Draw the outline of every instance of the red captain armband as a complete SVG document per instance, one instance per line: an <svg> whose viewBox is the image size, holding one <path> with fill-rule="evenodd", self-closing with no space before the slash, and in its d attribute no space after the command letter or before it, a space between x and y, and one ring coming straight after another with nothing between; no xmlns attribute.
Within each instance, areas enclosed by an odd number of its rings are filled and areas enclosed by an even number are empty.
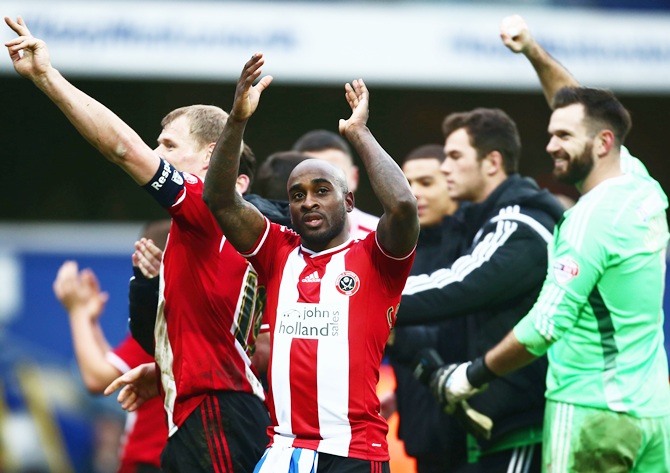
<svg viewBox="0 0 670 473"><path fill-rule="evenodd" d="M146 185L142 186L161 206L166 208L173 205L184 186L184 179L182 173L174 168L171 164L161 158L159 167L156 173Z"/></svg>

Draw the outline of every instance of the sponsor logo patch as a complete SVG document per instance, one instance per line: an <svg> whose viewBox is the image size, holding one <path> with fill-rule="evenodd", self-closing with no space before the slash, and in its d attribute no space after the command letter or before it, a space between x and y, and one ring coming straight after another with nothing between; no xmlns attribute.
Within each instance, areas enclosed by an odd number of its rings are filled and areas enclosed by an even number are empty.
<svg viewBox="0 0 670 473"><path fill-rule="evenodd" d="M316 304L296 303L298 304L282 307L278 307L278 315L274 332L276 337L284 337L308 339L324 339L344 336L345 329L346 325L342 325L343 312L339 308L339 306L320 304Z"/></svg>
<svg viewBox="0 0 670 473"><path fill-rule="evenodd" d="M151 187L157 191L161 189L172 172L172 168L167 161L163 161L163 168L159 177L155 181L151 183Z"/></svg>
<svg viewBox="0 0 670 473"><path fill-rule="evenodd" d="M359 290L360 286L360 280L358 276L353 272L349 271L345 271L338 276L336 280L336 287L339 292L345 295L350 296L354 295Z"/></svg>
<svg viewBox="0 0 670 473"><path fill-rule="evenodd" d="M553 262L552 269L553 276L557 283L562 284L566 284L575 278L579 273L579 265L575 260L569 257L562 257Z"/></svg>
<svg viewBox="0 0 670 473"><path fill-rule="evenodd" d="M183 179L180 173L176 170L175 169L172 175L171 180L177 184L178 185L183 185Z"/></svg>

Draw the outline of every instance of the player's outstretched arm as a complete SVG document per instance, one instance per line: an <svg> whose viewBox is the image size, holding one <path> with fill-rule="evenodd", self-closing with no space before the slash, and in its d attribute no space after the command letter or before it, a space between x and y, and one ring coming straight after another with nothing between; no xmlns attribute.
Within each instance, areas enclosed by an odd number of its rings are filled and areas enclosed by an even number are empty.
<svg viewBox="0 0 670 473"><path fill-rule="evenodd" d="M54 281L53 286L54 293L68 313L73 342L74 351L84 384L91 393L100 394L108 384L120 374L118 370L106 360L106 355L110 347L99 324L99 318L103 311L108 298L107 294L101 291L98 281L94 273L89 269L79 270L76 261L66 261L60 268Z"/></svg>
<svg viewBox="0 0 670 473"><path fill-rule="evenodd" d="M504 18L501 23L500 35L503 42L511 51L525 55L535 70L542 86L547 103L552 107L554 95L563 87L580 87L579 82L573 77L571 73L554 58L533 38L527 25L523 18L518 15L513 15Z"/></svg>
<svg viewBox="0 0 670 473"><path fill-rule="evenodd" d="M419 226L416 200L401 169L376 140L367 126L367 121L369 114L369 91L361 78L345 85L345 96L352 111L350 118L339 122L339 131L352 144L363 161L374 192L383 207L384 211L377 228L377 238L382 247L392 255L407 255L414 247L418 238Z"/></svg>
<svg viewBox="0 0 670 473"><path fill-rule="evenodd" d="M137 134L118 117L103 105L70 84L51 64L48 49L45 42L32 36L23 19L19 16L16 21L5 16L5 23L19 36L5 43L16 72L30 80L53 101L84 138L103 154L108 159L123 168L140 185L146 184L153 176L158 168L159 158L141 139Z"/></svg>
<svg viewBox="0 0 670 473"><path fill-rule="evenodd" d="M226 237L238 251L244 252L252 248L265 228L265 221L261 213L251 204L244 200L235 187L238 174L243 137L247 122L257 108L261 93L271 84L272 76L264 76L254 87L253 82L261 75L264 62L262 53L255 53L247 62L237 83L233 106L223 131L212 153L204 185L203 198Z"/></svg>

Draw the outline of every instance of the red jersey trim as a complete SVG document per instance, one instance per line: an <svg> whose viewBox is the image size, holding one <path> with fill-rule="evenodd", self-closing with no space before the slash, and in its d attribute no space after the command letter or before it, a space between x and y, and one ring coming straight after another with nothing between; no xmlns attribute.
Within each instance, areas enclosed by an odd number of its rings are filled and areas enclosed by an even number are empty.
<svg viewBox="0 0 670 473"><path fill-rule="evenodd" d="M269 233L271 221L267 217L263 216L264 220L265 218L266 227L263 233L254 245L250 250L250 252L239 252L240 255L246 258L248 258L256 255L257 253L263 245Z"/></svg>
<svg viewBox="0 0 670 473"><path fill-rule="evenodd" d="M416 243L410 252L407 255L399 257L394 257L396 256L391 255L386 251L384 249L379 242L377 237L378 233L375 233L375 241L377 245L377 246L383 255L390 259L396 260L397 261L401 261L406 259L410 257L415 252L416 248Z"/></svg>

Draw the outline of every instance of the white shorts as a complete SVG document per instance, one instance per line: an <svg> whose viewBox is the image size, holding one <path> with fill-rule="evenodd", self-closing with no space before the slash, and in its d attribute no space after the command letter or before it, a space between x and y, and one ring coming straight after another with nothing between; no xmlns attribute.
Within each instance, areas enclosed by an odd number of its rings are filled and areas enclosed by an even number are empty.
<svg viewBox="0 0 670 473"><path fill-rule="evenodd" d="M254 473L316 473L318 465L318 452L309 449L280 446L274 446L268 447L254 469Z"/></svg>

